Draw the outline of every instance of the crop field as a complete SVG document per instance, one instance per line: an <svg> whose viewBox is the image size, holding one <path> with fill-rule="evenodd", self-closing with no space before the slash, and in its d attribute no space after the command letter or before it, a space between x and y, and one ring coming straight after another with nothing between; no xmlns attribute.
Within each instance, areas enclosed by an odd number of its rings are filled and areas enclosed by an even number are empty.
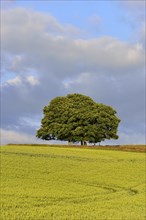
<svg viewBox="0 0 146 220"><path fill-rule="evenodd" d="M14 146L9 145L1 147L1 206L2 210L1 217L2 220L145 220L146 216L146 205L145 182L146 178L145 174L146 170L145 164L146 158L144 152L132 152L108 150L94 149L70 148L58 146L54 147L38 146Z"/></svg>

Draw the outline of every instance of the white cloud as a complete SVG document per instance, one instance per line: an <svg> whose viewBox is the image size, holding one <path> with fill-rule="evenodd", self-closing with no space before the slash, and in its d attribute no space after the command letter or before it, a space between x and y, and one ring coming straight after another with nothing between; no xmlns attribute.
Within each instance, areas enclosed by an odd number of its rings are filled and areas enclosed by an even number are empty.
<svg viewBox="0 0 146 220"><path fill-rule="evenodd" d="M125 23L125 24L129 24L133 32L131 36L131 40L135 41L133 42L139 41L143 46L144 49L145 47L145 27L145 5L146 7L145 2L144 0L130 0L122 1L123 0L119 1L119 3L120 6L124 11L122 18L121 16L121 21Z"/></svg>
<svg viewBox="0 0 146 220"><path fill-rule="evenodd" d="M145 135L140 133L141 132L133 133L134 132L130 133L122 132L120 134L119 143L128 144L146 144L145 141Z"/></svg>
<svg viewBox="0 0 146 220"><path fill-rule="evenodd" d="M13 71L17 70L18 66L22 66L21 65L23 58L21 55L17 55L13 57L11 63L11 68Z"/></svg>
<svg viewBox="0 0 146 220"><path fill-rule="evenodd" d="M46 74L54 74L58 76L66 77L70 74L78 74L76 66L78 65L85 69L81 71L88 71L88 67L95 69L107 68L108 72L114 69L118 70L120 68L126 69L129 68L136 68L143 64L144 51L137 49L136 45L131 45L108 36L95 39L84 40L80 38L75 40L65 35L66 31L70 34L70 29L59 24L56 19L48 15L44 15L40 13L23 9L14 9L7 12L3 12L2 17L2 43L3 52L4 51L11 54L14 58L11 65L10 65L13 71L26 72L28 68L34 68L41 71L41 75ZM64 71L60 71L61 68Z"/></svg>
<svg viewBox="0 0 146 220"><path fill-rule="evenodd" d="M19 131L1 129L0 132L1 136L1 140L0 145L4 145L12 143L13 144L67 144L67 142L51 141L46 141L40 140L35 137L35 135L31 135L23 132L17 132ZM125 132L120 132L119 135L120 138L117 140L109 140L102 142L103 145L110 144L110 145L123 144L145 144L145 137L141 133Z"/></svg>
<svg viewBox="0 0 146 220"><path fill-rule="evenodd" d="M4 81L4 83L2 83L2 88L3 86L6 87L11 86L15 86L19 87L17 86L23 85L23 87L25 83L26 83L32 86L35 86L40 84L38 78L32 75L29 76L25 77L16 76L15 78L14 78Z"/></svg>
<svg viewBox="0 0 146 220"><path fill-rule="evenodd" d="M6 85L6 84L16 86L21 84L22 82L21 78L18 76L13 79L8 80L3 84Z"/></svg>
<svg viewBox="0 0 146 220"><path fill-rule="evenodd" d="M19 132L11 130L0 129L2 130L0 130L1 136L1 145L4 145L10 143L17 143L15 144L20 143L38 143L39 141L32 135L26 134Z"/></svg>
<svg viewBox="0 0 146 220"><path fill-rule="evenodd" d="M122 144L146 144L145 141L145 135L140 133L141 132L135 132L137 133L131 132L129 132L129 133L125 131L126 132L120 132L119 135L119 140L116 141L117 143Z"/></svg>
<svg viewBox="0 0 146 220"><path fill-rule="evenodd" d="M123 144L127 145L126 144L132 145L141 144L146 144L146 142L144 134L139 133L141 132L133 133L135 132L130 132L124 131L126 132L119 132L119 139L115 140L107 140L101 143L101 144L105 145L103 144L108 145L125 145Z"/></svg>
<svg viewBox="0 0 146 220"><path fill-rule="evenodd" d="M91 82L91 77L92 73L81 73L76 77L74 77L63 81L63 84L66 89L71 89L71 88L75 86L73 85L79 85L84 84L85 86L86 82L88 84L90 80Z"/></svg>
<svg viewBox="0 0 146 220"><path fill-rule="evenodd" d="M25 79L29 82L30 85L34 86L39 84L39 80L35 77L33 76L29 76Z"/></svg>
<svg viewBox="0 0 146 220"><path fill-rule="evenodd" d="M8 144L68 144L68 142L64 141L57 141L53 140L51 141L39 140L39 139L34 136L36 135L32 135L22 132L24 133L12 130L10 130L0 129L0 135L1 137L0 146Z"/></svg>

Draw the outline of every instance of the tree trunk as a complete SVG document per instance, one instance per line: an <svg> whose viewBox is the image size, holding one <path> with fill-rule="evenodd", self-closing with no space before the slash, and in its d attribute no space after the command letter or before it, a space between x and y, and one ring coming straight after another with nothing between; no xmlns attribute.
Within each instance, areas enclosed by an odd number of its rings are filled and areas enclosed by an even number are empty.
<svg viewBox="0 0 146 220"><path fill-rule="evenodd" d="M83 141L81 141L81 145L83 145Z"/></svg>

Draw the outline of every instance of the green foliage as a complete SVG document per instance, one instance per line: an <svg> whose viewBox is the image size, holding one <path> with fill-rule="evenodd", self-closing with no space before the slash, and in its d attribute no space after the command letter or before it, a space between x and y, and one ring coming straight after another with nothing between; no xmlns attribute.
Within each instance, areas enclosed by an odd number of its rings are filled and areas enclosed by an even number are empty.
<svg viewBox="0 0 146 220"><path fill-rule="evenodd" d="M20 146L5 146L1 148L1 220L88 220L145 220L145 153L120 152L107 150L78 149L74 148L51 147Z"/></svg>
<svg viewBox="0 0 146 220"><path fill-rule="evenodd" d="M103 141L106 139L118 139L117 131L118 125L120 121L116 116L116 111L112 107L101 104L95 103L90 97L79 94L70 94L65 97L57 97L52 100L49 105L44 107L44 118L42 119L41 128L37 132L37 137L42 139L49 140L54 139L67 141L74 142L84 142L88 141L90 143L95 143Z"/></svg>

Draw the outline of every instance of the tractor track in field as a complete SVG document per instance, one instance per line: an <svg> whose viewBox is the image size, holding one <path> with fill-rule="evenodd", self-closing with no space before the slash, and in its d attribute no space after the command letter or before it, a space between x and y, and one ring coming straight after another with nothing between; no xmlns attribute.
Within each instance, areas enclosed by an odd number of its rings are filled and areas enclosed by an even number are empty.
<svg viewBox="0 0 146 220"><path fill-rule="evenodd" d="M109 161L113 163L122 162L126 161L123 159L108 158L104 159L99 158L97 159L85 157L75 156L60 155L54 154L45 154L33 153L17 152L5 151L1 151L0 154L9 155L27 156L30 157L39 158L43 157L44 158L49 158L62 159L60 158L65 159L67 159L85 162L93 162L98 160L99 161L108 163ZM129 160L129 162L133 163L136 160Z"/></svg>
<svg viewBox="0 0 146 220"><path fill-rule="evenodd" d="M1 152L1 154L10 155L26 156L31 157L36 157L40 158L38 157L51 158L57 158L61 159L59 158L68 159L78 160L85 161L94 161L96 160L85 157L71 156L58 155L54 154L40 154L32 153L28 153L20 152L22 153L18 152L20 153L16 152L12 152L5 151Z"/></svg>
<svg viewBox="0 0 146 220"><path fill-rule="evenodd" d="M138 186L136 186L129 188L128 188L117 186L104 185L96 183L92 183L81 181L73 181L74 183L86 186L100 188L106 191L104 192L96 193L92 195L84 195L84 196L69 198L61 198L59 199L56 198L54 202L57 200L58 202L62 200L63 199L65 202L65 200L74 202L74 200L81 200L79 201L89 198L92 200L91 196L92 197L93 196L94 197L93 199L97 199L95 197L97 197L103 195L114 194L122 192L122 191L125 192L130 195L133 196L139 193L140 192L136 189L133 189ZM53 154L42 154L34 153L16 152L6 151L2 151L1 154L8 155L13 155L24 156L40 158L40 157L47 158L59 158L76 160L83 161L95 161L98 159L94 159L86 157L70 156L59 155ZM105 161L111 161L112 163L112 159L100 159L98 160ZM117 163L117 161L121 162L125 160L116 160ZM68 178L68 182L73 182L72 180L69 180Z"/></svg>

